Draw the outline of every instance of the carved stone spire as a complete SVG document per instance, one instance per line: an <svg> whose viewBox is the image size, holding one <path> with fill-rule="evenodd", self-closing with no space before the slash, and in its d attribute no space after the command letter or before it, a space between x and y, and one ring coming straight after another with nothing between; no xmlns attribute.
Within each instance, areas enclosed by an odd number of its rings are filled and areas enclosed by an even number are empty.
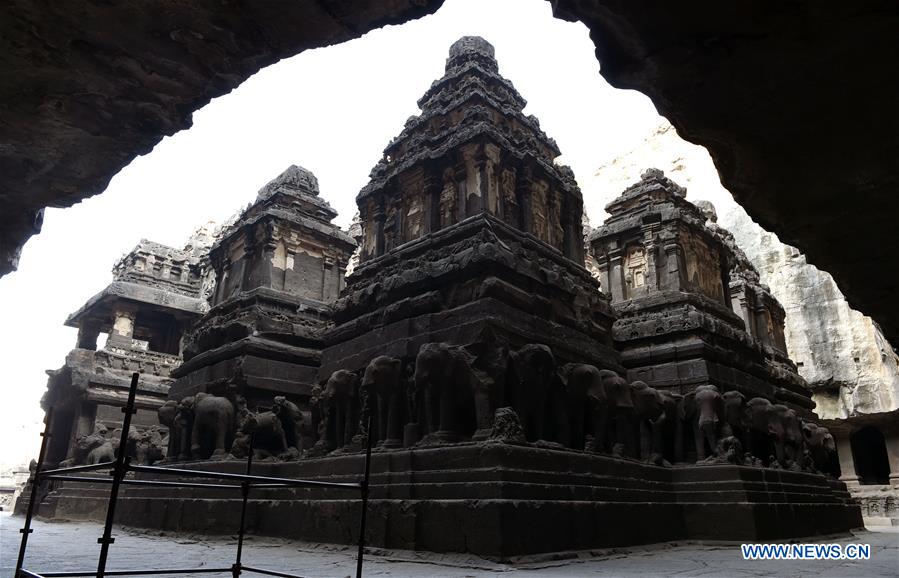
<svg viewBox="0 0 899 578"><path fill-rule="evenodd" d="M526 102L510 82L499 74L493 46L482 38L467 35L451 45L444 76L433 83L418 102L422 114L408 118L401 133L385 148L383 157L371 172L371 180L357 197L364 229L361 263L431 232L449 227L477 214L488 214L530 234L575 261L583 263L581 236L582 197L570 170L553 162L561 154L556 143L541 130L538 119L523 113Z"/></svg>

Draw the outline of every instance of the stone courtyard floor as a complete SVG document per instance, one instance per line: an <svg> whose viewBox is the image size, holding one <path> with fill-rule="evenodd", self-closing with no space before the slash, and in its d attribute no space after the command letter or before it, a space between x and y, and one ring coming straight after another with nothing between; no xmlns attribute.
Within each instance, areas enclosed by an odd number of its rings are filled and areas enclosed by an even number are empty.
<svg viewBox="0 0 899 578"><path fill-rule="evenodd" d="M899 577L899 534L896 528L881 528L817 541L823 543L866 543L871 545L871 560L862 561L743 561L738 544L704 544L695 542L583 552L575 555L534 558L514 564L501 564L469 556L373 550L366 554L364 570L365 576L426 577L449 578L517 576L522 578L588 576L698 576L709 577L802 576L856 578L880 576ZM200 538L195 536L169 535L116 528L116 541L111 547L108 569L199 567L230 567L235 553L236 539L225 537ZM355 575L354 549L343 546L310 544L271 538L249 537L244 549L244 563L270 569L296 573L306 577L339 577ZM34 521L25 567L38 571L88 569L95 568L99 546L96 541L103 531L97 523L68 522L52 523ZM13 518L4 512L0 517L0 576L11 576L15 565L23 518ZM192 574L183 576L215 576L211 574Z"/></svg>

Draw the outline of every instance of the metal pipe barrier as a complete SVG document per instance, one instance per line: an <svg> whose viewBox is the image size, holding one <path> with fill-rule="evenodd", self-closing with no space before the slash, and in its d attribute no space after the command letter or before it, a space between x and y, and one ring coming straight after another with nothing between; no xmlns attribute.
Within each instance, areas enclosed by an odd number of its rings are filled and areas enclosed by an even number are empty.
<svg viewBox="0 0 899 578"><path fill-rule="evenodd" d="M133 576L148 576L204 573L209 574L231 574L233 578L249 573L288 578L301 578L299 575L242 564L243 545L246 529L246 512L251 489L268 489L301 487L359 491L361 498L361 508L356 565L356 578L362 577L367 509L368 505L372 443L372 415L369 413L366 433L367 441L362 482L356 483L343 483L252 475L253 441L251 437L245 473L241 474L131 464L126 450L132 415L136 414L135 401L139 375L136 371L132 376L127 403L122 409L124 416L121 437L114 461L87 465L41 470L46 455L53 413L52 407L47 411L37 465L29 481L31 488L18 556L15 577L26 578ZM122 570L107 570L106 565L110 546L115 542L112 531L119 490L122 485L147 486L172 486L177 487L240 490L242 497L240 522L235 563L227 568L146 569ZM35 572L24 567L25 557L40 484L49 480L111 485L103 534L97 541L101 547L96 571ZM129 479L125 477L128 472L138 472L220 480L240 483L217 483ZM109 469L112 477L73 476L69 474Z"/></svg>

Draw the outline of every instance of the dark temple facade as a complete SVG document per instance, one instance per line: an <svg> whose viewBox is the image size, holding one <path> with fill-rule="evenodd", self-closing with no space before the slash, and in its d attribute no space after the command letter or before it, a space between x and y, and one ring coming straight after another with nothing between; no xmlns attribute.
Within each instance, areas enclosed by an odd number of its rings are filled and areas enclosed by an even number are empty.
<svg viewBox="0 0 899 578"><path fill-rule="evenodd" d="M357 481L367 441L374 442L368 543L379 547L472 553L501 559L530 554L687 539L770 540L829 534L861 526L861 514L840 480L833 436L817 422L810 392L784 349L783 311L728 233L658 170L649 170L608 207L610 218L584 242L582 197L571 170L555 162L560 149L523 110L526 101L499 72L493 47L481 37L465 37L451 45L444 75L419 100L420 111L389 144L357 198L360 229L357 265L343 281L354 240L330 222L336 213L320 198L315 175L294 165L263 188L254 203L216 239L205 262L215 281L208 309L182 339L183 361L157 417L167 436L164 461L181 467L242 472L251 449L257 474L334 481ZM253 531L341 544L354 541L359 502L314 488L254 492L247 513ZM118 510L128 524L172 530L230 532L239 499L209 490L177 495L128 486ZM40 506L47 516L96 518L104 502L62 484ZM586 251L599 270L599 281L585 267Z"/></svg>

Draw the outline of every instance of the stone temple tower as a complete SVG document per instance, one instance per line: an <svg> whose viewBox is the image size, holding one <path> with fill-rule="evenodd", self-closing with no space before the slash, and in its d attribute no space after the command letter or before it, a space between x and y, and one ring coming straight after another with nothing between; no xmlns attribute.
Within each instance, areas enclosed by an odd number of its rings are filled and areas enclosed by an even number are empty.
<svg viewBox="0 0 899 578"><path fill-rule="evenodd" d="M273 395L285 395L301 403L306 401L316 380L320 343L318 332L328 323L330 302L334 301L343 287L346 266L355 244L348 235L330 222L337 214L319 195L318 181L310 171L297 166L291 166L261 189L255 200L221 236L210 250L209 259L216 281L210 300L211 309L192 329L185 342L184 363L173 374L177 379L170 393L170 398L179 399L202 391L224 395L242 394L252 406L270 404Z"/></svg>
<svg viewBox="0 0 899 578"><path fill-rule="evenodd" d="M437 342L467 347L487 365L500 356L496 348L517 348L533 342L549 346L559 363L576 360L610 368L622 367L611 345L612 309L583 265L582 198L570 168L553 163L560 153L555 142L540 129L538 120L521 112L526 102L511 83L499 74L493 46L480 37L463 37L451 46L444 76L432 84L418 103L423 113L408 119L401 134L390 142L357 199L362 225L361 262L349 278L346 292L336 305L334 316L337 327L329 334L322 360L322 380L338 369L360 371L374 356L387 355L402 360L407 376L422 343ZM455 433L463 439L473 431L461 425Z"/></svg>

